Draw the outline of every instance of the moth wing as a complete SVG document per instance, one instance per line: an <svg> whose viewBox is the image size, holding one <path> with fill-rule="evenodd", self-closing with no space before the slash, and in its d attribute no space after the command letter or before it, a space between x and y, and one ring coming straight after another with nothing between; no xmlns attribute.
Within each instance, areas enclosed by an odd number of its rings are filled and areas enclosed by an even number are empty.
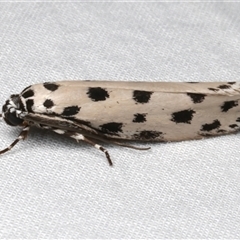
<svg viewBox="0 0 240 240"><path fill-rule="evenodd" d="M224 83L220 82L208 83L175 83L131 82L97 81L64 81L60 82L52 83L58 86L57 89L49 90L43 84L33 85L31 89L35 92L33 111L47 115L56 115L76 122L80 120L89 123L91 127L107 137L113 138L134 140L175 141L179 140L200 138L202 137L201 130L205 124L214 124L214 121L220 119L220 126L216 126L215 130L207 134L217 135L217 131L234 131L228 127L230 121L236 122L237 117L236 112L228 112L227 116L222 109L224 102L229 101L236 102L239 98L239 83ZM45 107L47 99L51 101L51 107Z"/></svg>

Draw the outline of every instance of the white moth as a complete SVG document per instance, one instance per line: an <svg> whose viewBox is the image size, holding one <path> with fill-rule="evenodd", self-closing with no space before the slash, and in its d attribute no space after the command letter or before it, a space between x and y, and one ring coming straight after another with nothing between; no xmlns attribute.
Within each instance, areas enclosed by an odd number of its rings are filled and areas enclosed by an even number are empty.
<svg viewBox="0 0 240 240"><path fill-rule="evenodd" d="M215 82L201 83L191 82L187 83L145 82L123 82L101 81L61 81L59 82L49 82L32 85L26 88L19 94L11 95L2 108L2 116L7 124L14 126L22 126L23 129L19 136L11 145L0 152L2 154L8 151L21 139L25 139L31 126L35 126L51 130L59 134L64 134L77 140L85 141L105 153L110 165L112 164L108 151L98 143L105 142L143 150L150 148L139 148L123 143L119 140L160 141L164 142L200 139L205 137L232 133L238 131L240 127L240 82Z"/></svg>

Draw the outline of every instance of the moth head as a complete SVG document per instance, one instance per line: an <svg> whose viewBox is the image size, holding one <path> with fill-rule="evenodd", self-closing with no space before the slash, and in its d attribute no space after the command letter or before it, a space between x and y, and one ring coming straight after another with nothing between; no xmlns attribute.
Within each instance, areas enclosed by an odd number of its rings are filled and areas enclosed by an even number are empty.
<svg viewBox="0 0 240 240"><path fill-rule="evenodd" d="M11 95L10 97L5 103L2 108L2 116L6 123L9 125L13 126L22 125L23 121L24 121L21 117L22 111L23 111L20 106L21 100L19 95L15 94L16 95Z"/></svg>

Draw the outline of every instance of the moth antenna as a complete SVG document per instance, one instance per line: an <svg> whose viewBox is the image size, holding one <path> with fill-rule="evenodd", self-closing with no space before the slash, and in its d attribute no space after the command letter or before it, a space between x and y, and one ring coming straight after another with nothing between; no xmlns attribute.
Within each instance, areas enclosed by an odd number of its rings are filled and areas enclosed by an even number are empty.
<svg viewBox="0 0 240 240"><path fill-rule="evenodd" d="M25 126L19 135L18 138L17 138L6 148L0 151L0 155L5 153L12 149L20 140L24 140L27 136L30 128L27 124L27 126Z"/></svg>

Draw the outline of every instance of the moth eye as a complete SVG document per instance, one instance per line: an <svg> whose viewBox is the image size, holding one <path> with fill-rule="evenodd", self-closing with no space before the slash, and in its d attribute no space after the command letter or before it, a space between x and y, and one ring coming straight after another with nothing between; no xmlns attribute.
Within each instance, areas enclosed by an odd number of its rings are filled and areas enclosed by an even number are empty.
<svg viewBox="0 0 240 240"><path fill-rule="evenodd" d="M3 114L3 118L8 125L14 126L21 125L23 123L23 119L19 118L17 115L17 110L19 113L19 110L14 107L11 102L10 100L7 100L5 104L3 105L2 110Z"/></svg>
<svg viewBox="0 0 240 240"><path fill-rule="evenodd" d="M13 126L21 125L23 123L23 119L20 119L20 118L16 116L16 111L12 112L8 111L9 112L4 113L4 119L7 124Z"/></svg>

